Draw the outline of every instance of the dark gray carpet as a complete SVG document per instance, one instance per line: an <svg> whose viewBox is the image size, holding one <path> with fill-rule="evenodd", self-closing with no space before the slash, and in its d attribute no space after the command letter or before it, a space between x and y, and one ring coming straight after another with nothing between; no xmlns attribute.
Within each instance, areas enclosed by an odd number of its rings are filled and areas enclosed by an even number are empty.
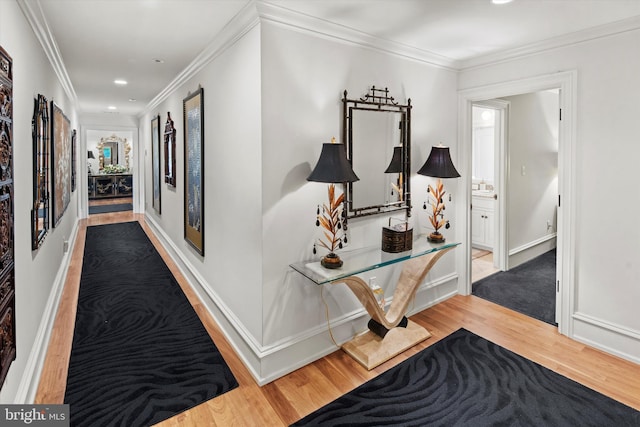
<svg viewBox="0 0 640 427"><path fill-rule="evenodd" d="M293 425L322 426L467 426L472 427L495 426L514 426L607 427L640 426L640 412L601 394L463 329L452 334L299 421Z"/></svg>
<svg viewBox="0 0 640 427"><path fill-rule="evenodd" d="M553 325L558 325L555 321L556 295L556 250L554 249L507 271L495 273L474 283L472 287L472 294Z"/></svg>
<svg viewBox="0 0 640 427"><path fill-rule="evenodd" d="M133 210L132 203L124 203L120 204L113 204L107 205L89 206L89 214L96 214L116 212L124 211Z"/></svg>
<svg viewBox="0 0 640 427"><path fill-rule="evenodd" d="M88 227L87 231L74 334L64 403L70 404L71 426L150 426L237 387L238 383L171 272L138 223L130 222Z"/></svg>

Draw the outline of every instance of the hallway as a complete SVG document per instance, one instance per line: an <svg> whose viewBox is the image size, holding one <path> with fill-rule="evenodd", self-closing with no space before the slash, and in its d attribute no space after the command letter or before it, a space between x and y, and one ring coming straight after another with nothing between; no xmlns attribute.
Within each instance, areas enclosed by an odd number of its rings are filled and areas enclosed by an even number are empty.
<svg viewBox="0 0 640 427"><path fill-rule="evenodd" d="M427 328L433 337L371 371L366 371L340 350L262 387L258 385L224 337L215 321L200 303L197 297L151 231L141 215L129 211L108 214L92 215L89 219L81 220L78 235L49 346L35 402L37 404L51 404L62 403L66 382L67 369L72 339L86 230L87 226L129 221L139 221L174 275L239 382L238 388L159 424L163 426L253 426L257 425L272 426L288 425L402 361L461 327L465 328L519 354L619 401L640 410L640 384L631 380L640 377L640 366L591 348L558 334L557 329L544 323L472 296L456 296L412 316L412 320Z"/></svg>

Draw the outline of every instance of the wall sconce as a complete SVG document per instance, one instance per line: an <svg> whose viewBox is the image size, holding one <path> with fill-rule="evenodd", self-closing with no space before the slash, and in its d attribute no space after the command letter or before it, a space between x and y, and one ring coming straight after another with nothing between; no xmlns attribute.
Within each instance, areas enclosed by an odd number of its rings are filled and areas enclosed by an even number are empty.
<svg viewBox="0 0 640 427"><path fill-rule="evenodd" d="M444 197L445 193L441 178L456 178L461 176L453 165L450 155L449 147L443 146L441 143L437 146L433 146L429 156L427 160L417 173L422 175L439 178L434 189L430 184L427 191L430 193L429 204L432 208L432 212L429 217L429 219L435 231L428 236L428 240L435 243L442 243L445 241L444 236L438 230L443 226L448 229L450 226L448 220L444 220L444 216L442 212L445 210ZM426 201L423 208L427 209Z"/></svg>
<svg viewBox="0 0 640 427"><path fill-rule="evenodd" d="M395 190L398 195L398 201L403 201L403 190L402 173L403 169L402 160L403 148L401 145L394 147L393 155L390 163L384 173L399 173L398 179L396 184L392 183L391 182L392 190Z"/></svg>
<svg viewBox="0 0 640 427"><path fill-rule="evenodd" d="M328 190L329 205L323 205L322 214L318 205L316 226L321 226L326 230L324 234L326 241L320 239L318 244L329 250L329 254L322 258L321 265L326 268L333 269L341 267L343 263L339 256L333 252L341 247L346 241L346 218L343 214L344 193L335 198L335 183L344 183L358 181L359 179L354 172L347 158L344 144L338 144L333 137L330 143L323 143L320 157L312 173L307 177L307 181L330 183Z"/></svg>

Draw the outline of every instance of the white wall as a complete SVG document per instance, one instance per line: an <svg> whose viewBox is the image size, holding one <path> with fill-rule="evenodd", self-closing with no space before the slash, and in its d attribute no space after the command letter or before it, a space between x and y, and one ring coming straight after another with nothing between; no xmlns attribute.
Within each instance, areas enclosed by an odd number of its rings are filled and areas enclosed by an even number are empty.
<svg viewBox="0 0 640 427"><path fill-rule="evenodd" d="M575 227L575 241L574 264L575 288L572 293L574 309L571 315L570 336L626 358L640 362L640 318L637 314L637 303L640 299L640 263L637 256L640 251L640 230L635 210L640 204L640 193L637 189L636 164L640 154L640 147L637 143L638 100L640 95L640 56L634 54L640 41L640 30L634 30L489 66L463 71L459 77L459 89L466 89L567 70L577 70L577 99L574 171L576 192L573 223Z"/></svg>
<svg viewBox="0 0 640 427"><path fill-rule="evenodd" d="M254 346L262 340L262 286L261 203L262 199L260 114L261 102L260 55L260 30L254 26L248 33L224 50L199 72L173 93L154 110L142 118L140 124L141 140L145 148L145 201L147 218L158 228L190 274L191 281L199 286L201 296L224 328L224 322L231 321L237 333ZM204 88L204 222L205 256L199 256L184 239L183 219L184 199L184 140L183 99L199 87ZM159 113L162 132L167 118L169 111L176 127L177 184L175 188L161 182L162 212L159 216L152 207L151 120ZM164 147L161 165L164 165Z"/></svg>
<svg viewBox="0 0 640 427"><path fill-rule="evenodd" d="M14 135L14 179L16 307L16 328L17 358L13 363L0 393L0 403L13 403L21 386L23 395L31 383L35 361L33 357L40 355L43 333L41 322L51 321L51 300L61 285L60 269L67 254L63 253L64 242L71 239L76 229L78 189L72 193L70 203L57 227L50 230L41 247L35 251L31 251L31 230L30 215L33 194L31 121L33 116L33 99L39 94L45 95L49 101L54 100L70 120L72 129L78 129L77 115L73 106L65 94L44 53L16 2L0 1L0 14L2 21L0 28L0 45L13 57L14 75L13 89L14 103L13 129Z"/></svg>
<svg viewBox="0 0 640 427"><path fill-rule="evenodd" d="M435 180L415 175L415 171L424 163L432 146L442 142L451 146L455 162L456 146L456 73L349 43L269 22L262 22L263 136L262 158L263 170L263 294L264 351L268 353L263 364L265 377L286 371L335 349L329 338L321 289L289 268L290 263L314 258L311 247L321 233L315 225L317 204L327 201L327 185L305 181L320 154L321 146L335 136L340 142L342 125L342 93L346 89L351 99L364 96L372 85L388 88L397 101L405 104L410 97L412 105L412 185L415 233L427 233L427 219L421 205L427 197L426 186ZM368 316L356 299L344 285L325 285L324 293L336 339L343 341L364 330ZM380 244L382 226L389 220L387 215L350 220L348 249ZM417 310L456 291L455 278L429 291L422 290L415 306ZM428 285L456 273L454 256L446 255L426 278ZM398 272L397 266L378 270L365 276L377 276L379 284L391 295ZM447 238L456 239L456 217L449 216L454 228L444 231ZM446 180L445 186L455 193L456 180ZM453 215L454 209L451 202L446 210ZM320 249L317 258L325 253Z"/></svg>
<svg viewBox="0 0 640 427"><path fill-rule="evenodd" d="M538 92L501 98L510 102L508 130L508 160L509 168L507 188L508 228L508 251L511 256L509 263L510 268L535 256L537 252L533 251L528 257L517 256L517 263L515 260L517 253L522 252L552 237L556 229L556 213L558 189L558 143L559 101L558 94L551 91ZM547 228L547 221L552 225Z"/></svg>

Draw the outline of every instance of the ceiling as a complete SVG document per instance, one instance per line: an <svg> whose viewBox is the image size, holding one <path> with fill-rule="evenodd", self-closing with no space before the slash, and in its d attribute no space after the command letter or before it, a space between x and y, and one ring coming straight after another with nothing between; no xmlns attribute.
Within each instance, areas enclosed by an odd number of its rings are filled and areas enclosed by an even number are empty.
<svg viewBox="0 0 640 427"><path fill-rule="evenodd" d="M81 113L104 113L137 115L183 71L204 50L212 43L232 18L248 7L267 6L272 10L315 20L320 24L340 28L437 57L462 67L476 59L499 52L558 38L597 27L640 16L640 0L516 0L506 5L493 5L490 0L67 0L17 0L22 6L37 11L40 28L45 28L54 41ZM114 79L125 79L128 83L123 86L115 86Z"/></svg>

